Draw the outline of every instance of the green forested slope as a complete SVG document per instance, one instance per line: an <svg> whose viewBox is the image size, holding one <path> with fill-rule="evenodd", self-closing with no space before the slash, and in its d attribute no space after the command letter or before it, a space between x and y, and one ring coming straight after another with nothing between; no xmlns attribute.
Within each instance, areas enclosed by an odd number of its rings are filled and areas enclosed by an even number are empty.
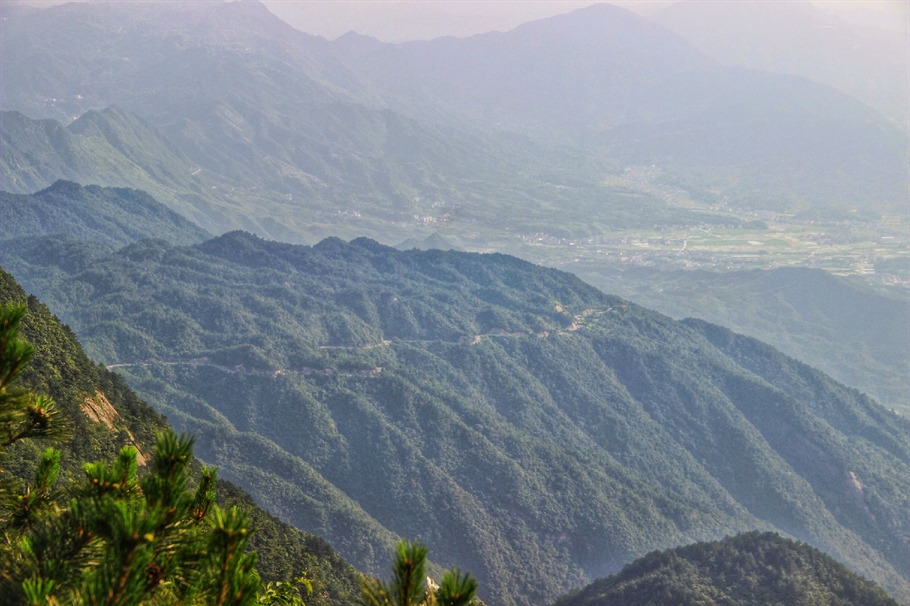
<svg viewBox="0 0 910 606"><path fill-rule="evenodd" d="M806 267L785 267L777 269L727 272L670 270L654 268L626 268L620 271L585 271L579 275L592 284L677 318L696 317L757 338L804 362L822 370L843 383L859 388L890 408L900 409L905 416L910 412L910 302L898 289L891 293L877 290L857 277L849 278Z"/></svg>
<svg viewBox="0 0 910 606"><path fill-rule="evenodd" d="M678 322L598 291L567 274L503 256L433 251L398 252L367 240L326 240L311 248L263 241L247 234L233 233L190 247L173 247L157 240L137 243L78 268L55 262L53 242L2 255L1 261L74 326L93 354L113 366L179 428L198 432L199 455L291 523L326 537L349 559L368 570L382 570L386 546L399 534L427 541L437 562L476 571L487 600L496 604L539 604L656 548L757 528L776 529L819 547L900 595L908 596L905 554L910 541L902 515L910 507L908 425L866 397L753 341L718 337L720 329Z"/></svg>
<svg viewBox="0 0 910 606"><path fill-rule="evenodd" d="M62 180L32 195L22 195L0 192L0 215L16 218L0 223L0 240L48 235L67 234L82 240L105 243L114 247L119 247L141 239L159 237L175 244L193 244L208 238L210 234L171 210L142 191L122 188L104 188L92 185L84 187L75 183Z"/></svg>
<svg viewBox="0 0 910 606"><path fill-rule="evenodd" d="M608 578L599 580L579 591L557 601L555 606L645 606L653 604L672 604L676 606L804 606L815 605L838 606L898 606L896 602L874 584L858 576L825 554L807 545L782 538L777 534L752 532L710 543L701 543L648 554L623 568L621 572Z"/></svg>
<svg viewBox="0 0 910 606"><path fill-rule="evenodd" d="M88 462L114 460L122 445L132 445L139 449L141 465L145 465L143 459L151 456L156 433L167 427L166 420L136 396L122 378L90 360L69 328L59 322L38 299L25 293L7 272L0 270L0 304L25 303L28 309L19 334L33 346L35 354L18 381L19 386L53 397L61 411L66 430L64 441L55 445L62 450L60 485L64 490L72 483L83 478L82 465ZM257 507L246 493L229 483L220 481L217 488L217 497L222 506L239 505L248 510L254 534L251 542L252 550L258 554L257 568L264 581L290 580L303 575L315 581L313 594L306 603L327 605L346 603L357 589L358 573L323 540L291 527ZM5 461L6 470L17 476L31 477L35 463L46 444L31 440L15 443Z"/></svg>

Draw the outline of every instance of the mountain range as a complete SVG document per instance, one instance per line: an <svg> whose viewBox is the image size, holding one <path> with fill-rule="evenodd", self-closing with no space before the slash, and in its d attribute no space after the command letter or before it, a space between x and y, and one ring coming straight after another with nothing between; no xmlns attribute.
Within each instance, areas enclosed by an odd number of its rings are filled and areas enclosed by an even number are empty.
<svg viewBox="0 0 910 606"><path fill-rule="evenodd" d="M906 371L910 353L908 303L897 293L874 290L860 280L835 276L818 269L785 268L734 272L685 271L650 268L626 268L619 270L602 264L595 267L576 265L571 268L583 279L605 291L620 295L677 318L699 317L771 343L789 355L817 367L846 384L859 388L886 406L905 412L910 379ZM83 187L62 180L31 196L0 193L0 213L12 218L0 225L0 241L22 237L63 234L118 247L149 237L161 238L175 244L198 243L211 236L141 191L118 188ZM397 245L404 250L412 248L460 249L454 241L437 234L422 240L411 239Z"/></svg>
<svg viewBox="0 0 910 606"><path fill-rule="evenodd" d="M671 7L648 20L604 3L502 32L391 45L352 33L331 42L293 30L256 1L173 3L73 3L40 10L14 3L0 5L0 264L72 327L98 367L33 297L27 300L41 326L27 331L46 355L28 386L52 391L79 424L74 461L103 457L127 439L143 445L164 422L125 387L127 383L178 429L196 434L196 454L236 484L220 490L247 505L249 497L295 527L326 538L344 558L371 575L384 572L392 545L402 536L425 541L436 562L472 571L491 606L545 604L652 551L756 529L774 531L819 548L908 602L910 424L893 410L907 405L907 293L876 292L863 282L809 269L714 273L626 267L624 254L652 245L635 241L608 263L604 242L682 230L732 239L784 219L814 246L832 225L846 241L884 225L897 234L910 200L910 149L891 94L850 87L812 62L791 67L744 52L755 32L742 26L739 46L695 35L689 19L705 7ZM703 579L695 564L661 568L696 555L743 550L754 561L815 562L789 590L819 595L812 574L841 575L804 546L756 534L651 556L577 596L670 579L666 592ZM358 576L326 543L256 511L267 578L287 578L313 566L326 590L315 603L347 601ZM868 267L902 267L907 251L884 248L891 231L863 250ZM122 422L113 429L88 422L78 403L109 401ZM803 28L819 25L816 14L794 4L786 17ZM500 253L511 252L577 271L601 291L572 275ZM0 301L26 297L4 272ZM764 9L751 3L724 9L724 19ZM748 582L782 586L750 568ZM869 589L853 577L843 577L847 589ZM617 295L634 298L676 318L651 311ZM416 250L430 246L499 253ZM815 38L836 57L828 32ZM769 255L762 267L784 262Z"/></svg>
<svg viewBox="0 0 910 606"><path fill-rule="evenodd" d="M718 65L680 37L621 8L602 3L564 15L527 24L505 33L482 34L463 39L447 39L382 46L352 43L346 64L394 100L393 107L426 108L438 121L459 113L508 130L582 139L626 165L659 165L680 176L696 173L707 181L737 170L740 191L753 184L778 198L832 205L846 195L867 198L877 186L866 178L856 189L842 180L842 172L869 152L885 163L867 167L877 173L882 169L900 179L899 159L904 138L853 100L805 80ZM819 180L809 188L804 177L809 174ZM343 48L350 36L336 41Z"/></svg>
<svg viewBox="0 0 910 606"><path fill-rule="evenodd" d="M857 101L809 80L719 65L678 36L627 11L605 4L525 25L505 33L395 45L349 36L330 42L293 30L257 2L147 3L141 9L102 3L64 5L40 11L5 9L0 65L4 73L0 109L20 111L31 118L53 118L65 125L87 111L116 106L152 126L188 163L168 189L204 174L218 190L219 204L202 197L217 219L228 211L235 228L258 215L257 232L287 240L287 229L302 238L359 230L369 236L379 223L387 234L405 239L427 220L457 222L469 234L476 223L540 216L527 230L555 223L609 223L623 196L603 186L603 177L631 165L658 165L666 180L720 190L731 204L775 208L862 208L864 212L893 212L905 207L908 193L906 136ZM202 213L186 202L153 193L192 220ZM138 186L99 175L98 184ZM68 175L50 173L42 187ZM57 40L52 48L34 41ZM651 222L652 212L636 217Z"/></svg>
<svg viewBox="0 0 910 606"><path fill-rule="evenodd" d="M657 601L684 604L720 603L742 604L773 603L804 604L817 603L853 605L897 604L884 592L817 550L770 533L751 532L713 543L702 543L650 554L625 566L621 572L560 598L555 606L653 603ZM62 459L64 476L72 477L80 461L109 457L123 443L139 448L141 466L146 465L143 453L150 453L150 432L166 427L165 421L139 400L117 376L89 362L69 330L58 322L35 297L27 297L7 273L0 271L0 303L29 303L23 332L36 351L36 356L21 378L28 387L53 396L60 405L66 427ZM253 514L253 544L259 555L257 567L265 579L289 578L303 570L315 588L307 601L316 604L346 603L352 594L355 577L352 570L323 541L290 528L253 505L240 490L222 481L217 487L221 503L240 504ZM33 448L19 443L4 461L5 471L27 476Z"/></svg>
<svg viewBox="0 0 910 606"><path fill-rule="evenodd" d="M705 53L721 63L780 73L799 75L830 86L860 100L906 130L909 126L907 108L910 104L910 62L903 58L910 56L910 40L899 32L862 26L845 20L808 1L770 3L750 0L720 4L697 0L675 3L651 15L652 19L683 37Z"/></svg>
<svg viewBox="0 0 910 606"><path fill-rule="evenodd" d="M107 254L91 242L58 236L19 241L0 261L72 325L94 356L115 368L178 428L199 435L198 454L284 519L328 539L352 563L372 572L395 535L413 534L428 542L440 563L473 570L498 604L544 603L653 549L756 528L775 529L812 543L902 596L907 584L903 515L909 498L904 481L910 462L906 420L762 343L700 321L679 322L598 291L569 275L505 256L433 251L397 251L364 239L347 243L329 238L313 248L270 242L237 231L187 248L146 240ZM82 249L83 266L73 265L73 249Z"/></svg>

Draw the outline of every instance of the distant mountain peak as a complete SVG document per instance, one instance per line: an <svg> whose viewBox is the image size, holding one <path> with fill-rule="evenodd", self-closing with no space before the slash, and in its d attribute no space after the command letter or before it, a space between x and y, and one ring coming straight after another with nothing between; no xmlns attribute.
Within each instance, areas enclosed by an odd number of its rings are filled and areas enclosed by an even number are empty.
<svg viewBox="0 0 910 606"><path fill-rule="evenodd" d="M608 35L627 40L644 35L665 37L664 44L669 43L678 47L678 52L686 52L690 54L701 55L692 45L663 26L622 7L602 2L551 17L529 22L518 26L512 32L519 34L527 32L536 35L567 35L582 39L592 35Z"/></svg>
<svg viewBox="0 0 910 606"><path fill-rule="evenodd" d="M580 591L559 600L555 606L636 606L657 603L690 604L704 603L743 604L778 603L807 603L811 602L884 606L898 606L896 602L877 586L852 572L826 554L805 544L786 539L775 533L754 531L712 542L704 542L649 554L629 564L618 574L596 581Z"/></svg>
<svg viewBox="0 0 910 606"><path fill-rule="evenodd" d="M83 188L81 185L72 181L64 179L58 179L53 184L46 188L35 193L36 196L41 196L49 194L81 194Z"/></svg>
<svg viewBox="0 0 910 606"><path fill-rule="evenodd" d="M367 44L379 46L387 44L374 37L360 33L354 30L350 30L334 40L335 43L348 44Z"/></svg>
<svg viewBox="0 0 910 606"><path fill-rule="evenodd" d="M156 237L180 244L189 244L201 241L211 235L206 231L156 200L146 192L136 189L82 185L69 179L58 179L48 187L32 195L20 195L0 192L0 214L6 219L0 226L0 240L47 235L65 235L114 246L121 246L150 237Z"/></svg>

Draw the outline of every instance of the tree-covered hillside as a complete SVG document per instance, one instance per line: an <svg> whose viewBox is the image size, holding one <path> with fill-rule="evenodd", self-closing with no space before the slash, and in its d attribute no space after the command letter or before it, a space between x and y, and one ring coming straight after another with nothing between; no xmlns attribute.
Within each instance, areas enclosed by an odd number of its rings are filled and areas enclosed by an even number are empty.
<svg viewBox="0 0 910 606"><path fill-rule="evenodd" d="M32 195L22 195L0 192L0 213L5 217L16 217L0 224L0 240L26 239L44 235L68 234L87 241L105 243L115 248L143 239L154 237L164 239L175 244L189 244L201 242L211 236L207 232L157 201L143 191L120 188L104 188L92 185L84 187L76 183L62 180Z"/></svg>
<svg viewBox="0 0 910 606"><path fill-rule="evenodd" d="M837 276L822 270L803 267L786 267L769 270L735 271L694 271L647 268L609 268L602 265L575 269L580 277L599 288L635 301L676 318L695 317L728 327L771 344L789 355L820 369L843 383L858 388L888 407L899 410L906 417L910 412L910 303L905 290L895 288L893 292L875 288L858 277Z"/></svg>
<svg viewBox="0 0 910 606"><path fill-rule="evenodd" d="M909 597L905 554L910 542L903 516L910 505L908 424L863 395L765 346L707 325L683 324L596 290L570 275L505 256L433 251L396 251L367 240L328 239L311 248L268 242L243 233L231 233L195 246L177 248L159 241L139 242L78 267L54 256L61 243L44 240L0 255L0 261L72 324L93 354L115 368L179 428L197 433L200 456L282 518L330 540L346 558L374 573L384 570L386 548L401 534L427 542L437 562L476 571L488 602L505 605L547 602L654 549L757 528L776 529L817 546L900 595Z"/></svg>
<svg viewBox="0 0 910 606"><path fill-rule="evenodd" d="M155 434L168 427L165 419L136 396L122 378L90 360L69 328L59 322L38 299L25 293L8 273L0 270L0 305L13 303L28 305L19 333L34 349L33 357L18 378L17 386L53 398L61 413L59 419L65 429L62 440L52 443L61 450L59 492L63 496L86 477L82 466L91 461L113 462L124 445L136 447L142 477L155 444ZM258 556L256 568L265 582L295 579L303 575L314 581L314 591L307 604L345 604L357 592L358 573L323 540L287 525L255 505L247 494L230 483L219 481L216 488L217 501L224 506L238 505L248 512L253 534L250 544ZM27 440L14 443L3 462L4 472L30 480L47 441ZM0 565L4 572L11 572L9 565ZM194 474L198 479L198 463Z"/></svg>
<svg viewBox="0 0 910 606"><path fill-rule="evenodd" d="M805 544L785 539L773 533L753 532L726 538L719 542L703 543L651 553L624 567L620 573L597 581L577 592L558 600L554 606L646 606L656 604L672 604L676 606L898 606L896 602L874 584L864 579L823 553Z"/></svg>

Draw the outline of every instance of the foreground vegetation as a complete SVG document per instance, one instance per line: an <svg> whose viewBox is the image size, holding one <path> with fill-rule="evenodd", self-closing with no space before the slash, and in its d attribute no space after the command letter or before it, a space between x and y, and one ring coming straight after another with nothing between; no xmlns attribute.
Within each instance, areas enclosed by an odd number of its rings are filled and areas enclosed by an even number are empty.
<svg viewBox="0 0 910 606"><path fill-rule="evenodd" d="M159 436L148 475L138 478L138 450L130 445L123 448L114 462L85 463L83 482L69 488L70 498L59 498L60 449L48 448L41 455L32 483L10 490L11 478L7 478L0 497L0 530L3 534L0 558L5 564L0 590L6 599L33 604L139 604L152 599L158 603L227 605L303 603L287 584L260 589L260 578L253 568L255 556L246 553L249 537L249 519L236 507L224 510L214 504L215 469L204 468L196 492L189 492L192 439L167 432ZM55 404L48 399L17 388L12 384L34 351L18 337L18 327L26 308L0 306L0 412L5 436L0 456L18 440L50 438L61 419Z"/></svg>
<svg viewBox="0 0 910 606"><path fill-rule="evenodd" d="M402 540L396 545L392 570L392 578L388 583L377 579L365 579L362 584L358 603L362 606L484 606L476 597L477 583L470 574L464 574L456 568L445 572L439 584L427 576L427 548L423 545Z"/></svg>
<svg viewBox="0 0 910 606"><path fill-rule="evenodd" d="M59 324L35 298L27 298L7 274L0 272L0 302L4 309L2 398L2 511L3 541L0 550L2 594L14 603L130 603L153 596L157 602L218 603L219 588L234 587L232 602L292 603L299 589L312 588L307 605L345 602L355 596L360 576L322 540L287 526L255 506L246 494L198 465L190 454L191 440L174 435L159 416L138 399L120 379L87 359L70 331ZM219 562L219 579L212 577L215 554L232 554ZM306 579L306 584L281 583L281 579ZM14 335L17 322L28 344ZM116 586L123 592L104 593ZM34 351L29 365L22 364Z"/></svg>

